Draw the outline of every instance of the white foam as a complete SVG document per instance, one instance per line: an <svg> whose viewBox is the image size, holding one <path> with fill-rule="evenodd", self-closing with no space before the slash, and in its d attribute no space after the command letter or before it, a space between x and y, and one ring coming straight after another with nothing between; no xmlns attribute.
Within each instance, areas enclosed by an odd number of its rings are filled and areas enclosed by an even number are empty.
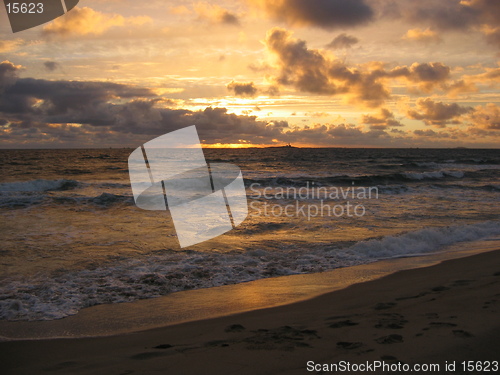
<svg viewBox="0 0 500 375"><path fill-rule="evenodd" d="M406 172L401 174L406 178L412 180L435 179L442 179L447 177L462 178L464 177L465 173L462 171L455 170L451 171L447 171L442 171L424 172L418 173L420 172Z"/></svg>
<svg viewBox="0 0 500 375"><path fill-rule="evenodd" d="M500 234L500 221L490 221L476 224L422 229L404 234L360 242L343 249L325 245L308 248L292 247L278 250L274 249L255 248L243 253L206 253L191 251L170 252L141 259L126 259L105 267L66 273L55 278L36 276L27 281L19 279L4 279L0 291L0 318L12 320L52 320L74 314L82 308L102 303L116 303L160 296L177 291L211 287L248 281L269 277L294 274L319 272L336 268L367 263L388 258L422 255L442 250L445 246L464 241L472 241Z"/></svg>

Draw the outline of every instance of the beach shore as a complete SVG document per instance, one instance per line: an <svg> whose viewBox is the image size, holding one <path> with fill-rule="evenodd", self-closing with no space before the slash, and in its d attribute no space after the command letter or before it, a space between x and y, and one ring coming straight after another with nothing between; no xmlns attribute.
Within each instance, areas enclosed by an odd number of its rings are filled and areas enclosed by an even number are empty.
<svg viewBox="0 0 500 375"><path fill-rule="evenodd" d="M397 272L379 279L353 285L341 290L296 303L207 320L201 320L134 333L94 338L12 341L0 342L0 361L2 374L195 374L295 374L318 373L331 365L341 363L355 365L376 363L395 366L399 363L425 365L437 364L441 367L433 373L476 373L463 368L462 361L482 361L481 366L487 365L487 361L500 361L500 249L459 259L449 260L433 266ZM371 373L403 373L392 366L387 372L379 368ZM455 363L454 371L444 368Z"/></svg>

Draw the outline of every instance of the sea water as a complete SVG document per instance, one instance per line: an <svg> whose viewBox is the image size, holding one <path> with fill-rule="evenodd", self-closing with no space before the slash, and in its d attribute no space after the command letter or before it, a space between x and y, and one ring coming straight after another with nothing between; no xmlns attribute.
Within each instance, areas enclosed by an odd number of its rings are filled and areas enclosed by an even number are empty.
<svg viewBox="0 0 500 375"><path fill-rule="evenodd" d="M459 242L472 241L500 235L500 153L496 150L448 149L336 149L269 148L265 149L203 149L208 163L230 162L240 167L245 181L249 210L247 219L235 229L221 236L189 248L181 249L168 211L146 211L135 207L129 179L127 161L131 149L25 150L0 150L1 179L0 184L0 320L52 320L74 314L83 308L99 304L116 303L156 297L179 291L225 285L271 277L319 272L373 262L383 259L433 254Z"/></svg>

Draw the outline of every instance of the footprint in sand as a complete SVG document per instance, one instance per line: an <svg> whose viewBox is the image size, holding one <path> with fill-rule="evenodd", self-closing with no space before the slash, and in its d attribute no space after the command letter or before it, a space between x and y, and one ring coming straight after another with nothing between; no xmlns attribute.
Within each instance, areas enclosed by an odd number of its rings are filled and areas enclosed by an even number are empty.
<svg viewBox="0 0 500 375"><path fill-rule="evenodd" d="M163 352L144 352L129 357L130 359L137 360L146 360L154 358L163 356L168 355L167 353Z"/></svg>
<svg viewBox="0 0 500 375"><path fill-rule="evenodd" d="M439 314L435 313L426 313L425 316L430 319L437 319L439 318Z"/></svg>
<svg viewBox="0 0 500 375"><path fill-rule="evenodd" d="M230 342L231 341L223 340L215 340L207 342L203 345L206 347L228 347Z"/></svg>
<svg viewBox="0 0 500 375"><path fill-rule="evenodd" d="M455 327L458 325L454 323L444 322L430 322L429 325L429 327L426 327L421 330L426 331L427 331L431 329L440 328L446 328Z"/></svg>
<svg viewBox="0 0 500 375"><path fill-rule="evenodd" d="M458 325L454 323L444 322L431 322L429 325L434 328L449 327L455 327Z"/></svg>
<svg viewBox="0 0 500 375"><path fill-rule="evenodd" d="M374 328L383 329L400 329L404 328L404 324L408 323L408 320L404 319L404 316L400 314L394 313L390 314L379 314L385 317L381 319L380 319L378 323L374 326Z"/></svg>
<svg viewBox="0 0 500 375"><path fill-rule="evenodd" d="M390 335L381 337L377 339L375 339L376 342L380 344L388 344L401 343L405 340L403 340L403 336L396 334L392 334Z"/></svg>
<svg viewBox="0 0 500 375"><path fill-rule="evenodd" d="M434 292L439 292L448 290L451 288L444 286L438 286L430 289Z"/></svg>
<svg viewBox="0 0 500 375"><path fill-rule="evenodd" d="M70 368L75 366L76 364L77 366L77 362L69 361L65 362L63 362L55 365L53 366L43 368L44 371L57 371Z"/></svg>
<svg viewBox="0 0 500 375"><path fill-rule="evenodd" d="M308 348L312 347L307 341L320 338L315 330L294 328L289 326L283 326L275 329L261 329L254 331L255 335L244 339L241 341L247 344L246 348L252 350L279 350L292 351L299 347Z"/></svg>
<svg viewBox="0 0 500 375"><path fill-rule="evenodd" d="M453 282L452 286L454 287L461 286L465 286L469 285L476 280L457 280Z"/></svg>
<svg viewBox="0 0 500 375"><path fill-rule="evenodd" d="M350 315L342 315L329 317L324 320L333 320L348 319L350 318L359 316L361 314L354 314Z"/></svg>
<svg viewBox="0 0 500 375"><path fill-rule="evenodd" d="M410 299L414 299L422 297L430 293L428 292L422 292L416 295L408 296L399 297L394 300L398 301L406 300Z"/></svg>
<svg viewBox="0 0 500 375"><path fill-rule="evenodd" d="M484 309L488 309L495 306L498 302L498 300L494 299L486 301L485 301L482 308Z"/></svg>
<svg viewBox="0 0 500 375"><path fill-rule="evenodd" d="M352 320L343 320L330 324L329 327L332 328L339 328L349 326L354 326L359 324L359 323L351 321Z"/></svg>
<svg viewBox="0 0 500 375"><path fill-rule="evenodd" d="M387 303L380 302L382 303L377 303L374 308L376 310L380 310L389 309L396 306L397 304L398 303L390 302L385 302Z"/></svg>
<svg viewBox="0 0 500 375"><path fill-rule="evenodd" d="M474 337L474 335L466 331L462 330L453 330L453 334L458 337L463 338L467 338Z"/></svg>
<svg viewBox="0 0 500 375"><path fill-rule="evenodd" d="M359 348L363 346L363 343L359 342L337 342L337 346L344 349L349 350L351 350Z"/></svg>
<svg viewBox="0 0 500 375"><path fill-rule="evenodd" d="M239 324L234 324L225 328L225 332L231 333L236 332L241 332L245 330L246 329L243 325Z"/></svg>
<svg viewBox="0 0 500 375"><path fill-rule="evenodd" d="M155 349L168 349L173 347L173 345L167 344L160 344L162 345L158 345L153 348Z"/></svg>

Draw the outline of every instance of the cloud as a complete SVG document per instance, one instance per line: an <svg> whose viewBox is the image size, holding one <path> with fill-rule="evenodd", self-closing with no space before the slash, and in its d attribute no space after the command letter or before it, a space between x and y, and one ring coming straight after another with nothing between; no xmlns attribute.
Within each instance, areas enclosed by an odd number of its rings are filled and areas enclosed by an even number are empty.
<svg viewBox="0 0 500 375"><path fill-rule="evenodd" d="M417 109L410 109L407 113L408 117L413 119L422 120L427 125L433 125L439 127L444 127L448 124L457 124L462 123L458 120L460 116L470 112L473 108L460 106L456 103L449 104L441 102L436 102L431 99L418 99L416 103Z"/></svg>
<svg viewBox="0 0 500 375"><path fill-rule="evenodd" d="M235 95L237 96L246 97L254 97L257 95L258 91L253 82L248 82L246 83L242 82L238 82L232 81L227 85L227 89Z"/></svg>
<svg viewBox="0 0 500 375"><path fill-rule="evenodd" d="M351 47L359 42L359 39L353 36L342 33L333 39L329 44L325 46L326 48L335 50L338 49L346 49L351 48Z"/></svg>
<svg viewBox="0 0 500 375"><path fill-rule="evenodd" d="M384 130L390 127L395 127L404 126L400 122L396 120L394 114L386 108L381 108L378 114L372 115L363 115L360 121L364 124L370 125L370 129L375 130Z"/></svg>
<svg viewBox="0 0 500 375"><path fill-rule="evenodd" d="M434 43L438 43L442 42L442 40L438 33L428 28L424 30L418 28L414 28L416 29L411 29L404 35L403 39L415 41L420 42L425 44Z"/></svg>
<svg viewBox="0 0 500 375"><path fill-rule="evenodd" d="M317 125L301 127L291 127L287 129L282 137L286 141L295 144L311 144L323 146L329 146L342 145L346 146L351 145L365 146L370 145L375 146L385 144L392 144L397 138L391 136L382 130L372 130L364 131L362 127L351 124L333 124Z"/></svg>
<svg viewBox="0 0 500 375"><path fill-rule="evenodd" d="M380 72L387 77L405 79L410 85L411 83L410 90L415 91L419 90L428 93L438 87L445 91L452 88L447 82L450 78L450 74L451 70L449 66L447 66L440 62L432 62L430 63L414 63L409 67L405 66L392 69L388 72Z"/></svg>
<svg viewBox="0 0 500 375"><path fill-rule="evenodd" d="M399 11L403 18L411 23L424 24L438 30L463 30L477 24L481 15L481 12L467 4L466 1L454 0L441 1L423 0L416 2L408 0L398 1Z"/></svg>
<svg viewBox="0 0 500 375"><path fill-rule="evenodd" d="M471 76L466 76L466 79L470 81L477 82L489 83L490 84L496 83L500 83L500 67L498 68L486 68L484 73L479 74Z"/></svg>
<svg viewBox="0 0 500 375"><path fill-rule="evenodd" d="M15 50L20 46L24 44L24 41L21 39L17 39L13 40L0 40L0 53L2 53L11 52Z"/></svg>
<svg viewBox="0 0 500 375"><path fill-rule="evenodd" d="M495 103L489 103L484 106L479 106L475 107L468 117L468 119L474 127L486 130L500 130L500 109Z"/></svg>
<svg viewBox="0 0 500 375"><path fill-rule="evenodd" d="M277 86L290 86L302 92L333 96L338 95L343 97L350 103L363 105L367 107L376 107L382 105L390 96L390 92L387 86L387 80L394 79L406 81L411 89L429 92L438 87L444 90L449 89L448 81L450 77L451 68L439 62L423 63L415 63L410 66L397 67L387 70L382 63L374 62L355 67L350 67L324 50L308 48L305 41L292 37L292 32L279 28L274 28L267 32L265 43L268 50L274 57L274 61L271 65L278 73L270 78Z"/></svg>
<svg viewBox="0 0 500 375"><path fill-rule="evenodd" d="M81 8L77 7L65 15L56 19L42 28L42 35L47 36L53 36L64 37L72 35L98 35L102 34L112 27L127 27L141 25L152 21L149 17L142 16L132 17L126 17L116 14L107 14L96 11L88 7Z"/></svg>
<svg viewBox="0 0 500 375"><path fill-rule="evenodd" d="M482 28L482 30L485 36L488 43L500 47L500 27L491 27L487 26Z"/></svg>
<svg viewBox="0 0 500 375"><path fill-rule="evenodd" d="M60 68L60 64L54 61L46 61L45 63L44 61L44 66L46 69L47 70L51 72L56 70L56 69Z"/></svg>
<svg viewBox="0 0 500 375"><path fill-rule="evenodd" d="M349 1L339 0L246 0L253 6L264 11L269 17L277 21L283 22L290 26L313 26L327 29L331 29L356 26L365 24L373 19L374 13L371 7L363 0L351 0Z"/></svg>
<svg viewBox="0 0 500 375"><path fill-rule="evenodd" d="M195 124L204 143L209 144L247 143L268 145L277 142L292 142L296 144L318 144L322 145L349 144L369 144L373 141L377 143L390 137L382 131L363 131L361 127L346 124L304 127L290 126L287 121L269 121L259 120L256 116L231 114L226 108L209 108L195 111L185 109L165 108L164 104L170 99L158 98L153 91L135 86L103 82L53 81L29 78L18 78L17 73L22 68L9 62L0 63L2 90L0 94L0 116L3 124L0 128L0 136L3 146L28 144L32 146L105 146L137 146L156 136Z"/></svg>
<svg viewBox="0 0 500 375"><path fill-rule="evenodd" d="M240 26L240 21L239 16L223 8L218 5L211 5L203 3L200 3L195 6L195 11L200 19L207 20L212 23L217 24L229 25L236 26Z"/></svg>
<svg viewBox="0 0 500 375"><path fill-rule="evenodd" d="M266 44L268 49L276 58L274 66L280 73L274 79L278 86L292 86L301 91L318 94L329 95L343 95L353 102L363 103L367 106L372 107L382 104L389 96L389 92L379 80L380 77L372 75L368 72L363 72L357 69L348 68L342 61L327 55L321 50L308 49L305 41L293 38L289 31L275 27L267 33Z"/></svg>
<svg viewBox="0 0 500 375"><path fill-rule="evenodd" d="M288 126L286 121L265 122L257 120L256 116L239 116L228 113L226 108L209 108L199 111L165 108L165 103L171 104L171 100L155 96L155 92L145 88L108 82L70 81L52 81L29 78L18 78L17 74L21 67L5 61L0 66L0 118L10 126L0 129L0 137L5 140L14 140L20 143L31 140L35 134L40 140L57 140L63 142L66 136L72 135L72 142L88 143L92 135L98 134L118 146L122 140L141 142L152 137L194 124L198 126L200 135L208 143L237 143L241 138L256 143L272 143L272 139L279 137Z"/></svg>
<svg viewBox="0 0 500 375"><path fill-rule="evenodd" d="M400 19L409 24L421 25L432 30L443 31L454 31L469 32L480 31L486 36L486 40L491 43L500 46L499 19L500 21L500 2L496 0L448 0L444 1L426 0L415 1L413 0L401 0L397 1L389 0L372 0L372 4L380 10L385 9L392 9L388 12L384 12L386 16Z"/></svg>
<svg viewBox="0 0 500 375"><path fill-rule="evenodd" d="M18 73L23 67L19 65L15 65L9 61L4 61L0 63L0 96L5 89L11 86L16 82L18 77Z"/></svg>
<svg viewBox="0 0 500 375"><path fill-rule="evenodd" d="M436 137L438 133L437 133L433 130L429 129L423 130L417 129L419 130L415 130L414 133L415 135L423 137Z"/></svg>

